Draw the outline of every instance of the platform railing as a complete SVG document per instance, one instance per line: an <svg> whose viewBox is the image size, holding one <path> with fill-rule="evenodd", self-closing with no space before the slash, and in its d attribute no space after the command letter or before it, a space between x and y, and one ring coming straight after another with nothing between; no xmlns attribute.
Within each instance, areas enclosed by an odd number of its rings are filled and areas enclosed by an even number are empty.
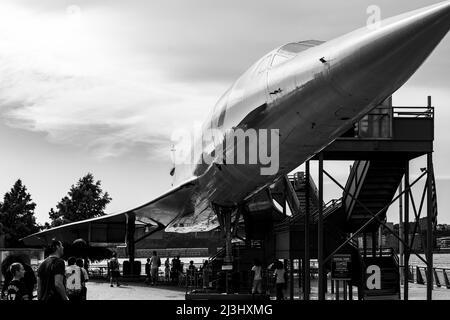
<svg viewBox="0 0 450 320"><path fill-rule="evenodd" d="M426 285L428 281L427 276L427 267L418 265L409 265L409 282L414 283L421 285ZM450 290L450 283L449 279L450 275L450 268L434 267L433 270L433 285L437 287L444 287ZM405 267L401 266L399 267L402 269Z"/></svg>
<svg viewBox="0 0 450 320"><path fill-rule="evenodd" d="M405 106L396 106L398 107L393 107L393 117L396 118L434 118L434 107L425 107Z"/></svg>
<svg viewBox="0 0 450 320"><path fill-rule="evenodd" d="M224 271L213 272L211 269L205 272L202 270L198 270L194 271L187 271L185 277L185 284L186 292L202 292L202 293L206 292L225 293L227 286L228 288L228 293L246 293L244 294L252 293L253 281L253 273L249 271L230 272ZM273 275L274 270L264 269L261 271L262 275L262 293L268 294L272 294L275 288ZM228 280L228 286L226 284Z"/></svg>
<svg viewBox="0 0 450 320"><path fill-rule="evenodd" d="M347 132L345 135L338 138L343 140L352 139L392 139L393 135L393 119L406 118L434 119L434 107L430 106L423 107L419 106L403 106L387 107L379 106L371 111L358 121L359 122L354 123L353 129L353 133Z"/></svg>

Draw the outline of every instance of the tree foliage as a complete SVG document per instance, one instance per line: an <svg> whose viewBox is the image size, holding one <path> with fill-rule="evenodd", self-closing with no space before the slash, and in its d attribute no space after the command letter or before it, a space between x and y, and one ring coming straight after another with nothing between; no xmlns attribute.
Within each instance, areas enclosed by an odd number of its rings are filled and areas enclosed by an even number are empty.
<svg viewBox="0 0 450 320"><path fill-rule="evenodd" d="M61 200L57 205L55 210L52 208L49 213L51 221L51 226L53 227L72 222L88 219L105 215L104 210L106 206L111 200L111 199L108 193L102 191L101 185L100 181L94 181L94 177L90 172L78 181L76 185L72 185L68 195L61 199Z"/></svg>
<svg viewBox="0 0 450 320"><path fill-rule="evenodd" d="M21 246L20 239L28 235L39 231L40 227L36 222L34 214L34 210L36 206L22 181L19 178L9 192L4 195L3 201L0 205L0 231L5 237L5 243L6 247L16 247Z"/></svg>

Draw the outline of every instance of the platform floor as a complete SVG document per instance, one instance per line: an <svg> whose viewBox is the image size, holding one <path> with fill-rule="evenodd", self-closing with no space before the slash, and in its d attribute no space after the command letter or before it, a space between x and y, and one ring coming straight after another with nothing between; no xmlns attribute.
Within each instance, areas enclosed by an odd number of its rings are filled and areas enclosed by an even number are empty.
<svg viewBox="0 0 450 320"><path fill-rule="evenodd" d="M87 283L88 292L87 297L88 300L185 300L185 288L166 286L161 285L155 287L147 285L143 283L124 283L119 287L110 287L109 283L105 282L98 282L94 281ZM410 300L426 300L426 286L414 284L410 284L409 289L409 296ZM433 300L450 300L450 290L443 287L439 288L435 287L433 291ZM317 282L312 279L311 286L311 300L317 300ZM335 294L327 293L326 300L335 300ZM302 298L296 291L295 299ZM357 293L354 289L354 299L357 300ZM286 298L288 299L289 292L288 289L285 293ZM403 285L401 289L403 296ZM344 298L341 296L341 300Z"/></svg>
<svg viewBox="0 0 450 320"><path fill-rule="evenodd" d="M110 284L106 282L97 282L93 281L87 283L87 300L185 300L185 289L181 288L165 286L157 286L153 287L142 283L123 283L118 287L110 287Z"/></svg>

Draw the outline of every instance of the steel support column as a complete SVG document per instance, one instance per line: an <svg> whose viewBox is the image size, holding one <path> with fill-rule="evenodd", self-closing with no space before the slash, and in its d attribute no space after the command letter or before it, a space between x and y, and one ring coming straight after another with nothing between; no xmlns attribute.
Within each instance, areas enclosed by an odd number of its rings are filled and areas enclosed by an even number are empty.
<svg viewBox="0 0 450 320"><path fill-rule="evenodd" d="M127 213L126 218L127 216L126 225L127 231L126 235L127 248L130 265L130 274L134 276L134 272L135 250L135 238L134 240L135 234L135 213L133 212L129 212L131 213Z"/></svg>
<svg viewBox="0 0 450 320"><path fill-rule="evenodd" d="M427 259L427 300L432 300L433 280L433 230L432 221L433 217L432 188L432 154L431 152L427 154L427 253L426 251Z"/></svg>
<svg viewBox="0 0 450 320"><path fill-rule="evenodd" d="M310 176L310 162L306 160L305 169L305 195L306 201L305 205L304 232L305 235L304 244L304 300L309 300L310 288L310 255L309 248L310 250L309 239L310 239L309 235L310 207L310 194L309 196L310 190L309 186Z"/></svg>
<svg viewBox="0 0 450 320"><path fill-rule="evenodd" d="M399 203L399 238L404 241L403 236L404 236L403 227L403 197L401 196L403 193L403 181L401 181L399 187L399 196L400 194ZM402 241L399 241L399 254L400 274L400 281L403 282L404 274L405 274L404 263L404 249Z"/></svg>
<svg viewBox="0 0 450 320"><path fill-rule="evenodd" d="M408 246L404 246L404 251L404 301L409 299L408 291L409 287L409 261L410 251ZM407 193L404 198L405 205L404 206L404 239L403 239L406 244L409 244L409 197ZM405 178L404 176L405 191L409 190L409 160L407 160L405 164Z"/></svg>
<svg viewBox="0 0 450 320"><path fill-rule="evenodd" d="M318 300L325 300L324 279L324 255L323 248L324 250L323 231L323 153L319 153L319 205L318 203L319 208L318 215L319 213L318 220L318 274Z"/></svg>

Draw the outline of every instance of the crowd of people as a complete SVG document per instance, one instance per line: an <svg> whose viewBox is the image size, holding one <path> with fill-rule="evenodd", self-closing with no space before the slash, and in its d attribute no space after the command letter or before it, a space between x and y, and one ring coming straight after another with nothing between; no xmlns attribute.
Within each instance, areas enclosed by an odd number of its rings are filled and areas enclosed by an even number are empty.
<svg viewBox="0 0 450 320"><path fill-rule="evenodd" d="M25 261L23 257L17 260L21 261L14 261L6 268L5 279L1 294L2 299L11 300L31 300L34 298L47 301L68 300L79 301L86 300L87 294L86 282L89 280L88 274L84 266L83 258L69 257L67 268L62 257L64 253L63 243L57 240L52 240L49 249L49 256L40 264L36 274L31 267ZM33 295L37 284L37 297Z"/></svg>
<svg viewBox="0 0 450 320"><path fill-rule="evenodd" d="M152 285L157 285L161 281L166 283L177 284L185 284L185 281L188 281L194 277L194 275L200 271L204 274L203 279L208 279L208 262L209 261L205 260L200 270L195 266L194 261L190 261L185 271L184 268L184 263L180 259L179 255L175 257L170 261L169 257L166 258L163 267L160 259L157 255L157 252L154 250L151 258L147 258L147 262L145 266L145 275L146 273L145 283ZM162 280L160 279L159 272L161 266L164 271Z"/></svg>
<svg viewBox="0 0 450 320"><path fill-rule="evenodd" d="M269 280L270 281L271 279L274 283L276 288L276 300L284 300L284 291L287 285L287 274L286 269L283 263L277 259L273 263L269 265L267 269ZM251 269L253 276L252 290L252 294L263 294L263 269L261 263L258 259L255 259L253 266Z"/></svg>
<svg viewBox="0 0 450 320"><path fill-rule="evenodd" d="M33 293L37 284L37 300L63 300L82 301L87 299L87 290L86 283L89 279L88 273L84 266L83 258L70 257L66 266L63 259L64 249L63 244L57 240L51 240L49 256L39 265L36 275L30 265L22 258L13 259L6 270L4 283L1 293L1 298L8 300L30 300L34 298ZM205 260L199 269L191 259L185 270L179 255L170 260L169 256L166 258L163 266L157 252L153 251L152 256L148 258L145 267L145 283L155 286L161 281L178 285L188 285L194 281L197 286L202 285L204 289L209 287L212 268L209 262ZM276 260L264 270L259 260L255 258L252 270L252 294L263 294L263 278L267 279L268 275L273 281L276 288L276 296L278 300L284 299L284 292L287 282L287 273L282 261ZM119 287L120 265L115 251L108 263L111 287L115 284ZM159 277L159 271L162 266L164 273L163 277Z"/></svg>

